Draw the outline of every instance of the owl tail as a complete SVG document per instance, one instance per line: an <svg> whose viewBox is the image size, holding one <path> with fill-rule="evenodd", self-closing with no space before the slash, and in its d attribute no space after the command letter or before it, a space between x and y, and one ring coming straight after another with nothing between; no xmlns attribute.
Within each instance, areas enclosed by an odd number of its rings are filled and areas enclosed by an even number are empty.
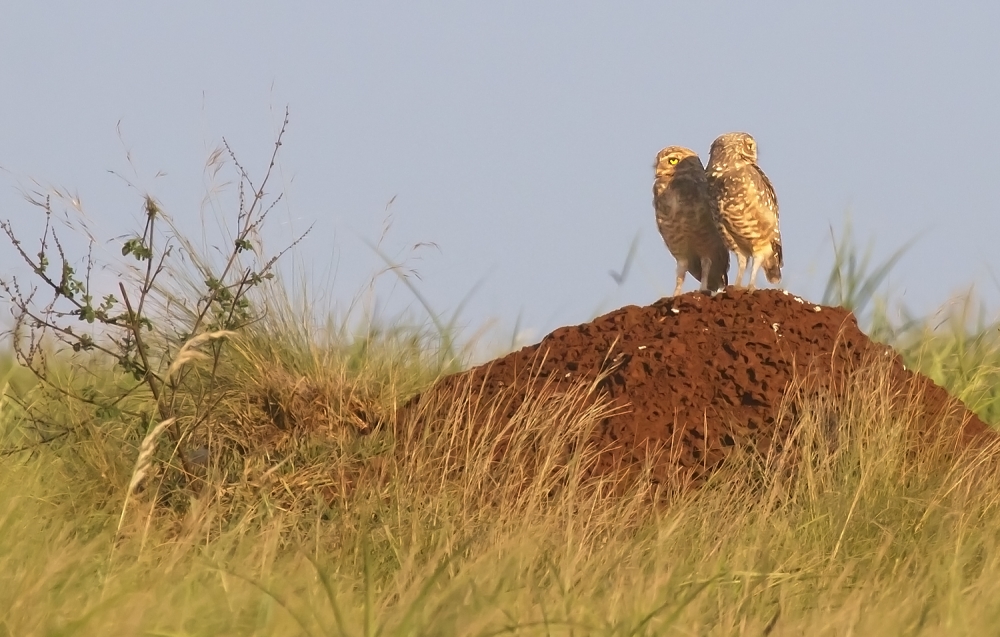
<svg viewBox="0 0 1000 637"><path fill-rule="evenodd" d="M762 268L768 281L773 284L780 282L781 278L781 268L783 265L783 258L780 237L771 242L772 254L761 262Z"/></svg>
<svg viewBox="0 0 1000 637"><path fill-rule="evenodd" d="M713 257L708 277L707 286L710 291L714 292L725 288L728 284L728 272L730 265L730 252L724 249L717 252Z"/></svg>

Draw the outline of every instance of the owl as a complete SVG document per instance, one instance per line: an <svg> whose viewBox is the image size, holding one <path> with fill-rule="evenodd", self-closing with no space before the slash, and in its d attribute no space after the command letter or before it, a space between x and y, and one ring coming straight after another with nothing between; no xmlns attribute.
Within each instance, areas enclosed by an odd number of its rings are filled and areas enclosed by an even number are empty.
<svg viewBox="0 0 1000 637"><path fill-rule="evenodd" d="M738 265L736 287L741 286L748 261L752 263L748 288L752 291L759 271L762 267L769 283L779 283L783 261L778 219L778 203L771 183L757 164L757 151L755 139L747 133L734 132L721 135L712 143L707 173L710 192L717 205L721 220L721 233L728 248L736 254Z"/></svg>
<svg viewBox="0 0 1000 637"><path fill-rule="evenodd" d="M656 157L653 199L658 229L668 249L677 261L675 296L680 295L687 272L701 283L700 289L705 292L715 292L728 284L729 252L720 233L720 222L716 205L709 192L706 173L700 158L691 149L671 145L660 151Z"/></svg>

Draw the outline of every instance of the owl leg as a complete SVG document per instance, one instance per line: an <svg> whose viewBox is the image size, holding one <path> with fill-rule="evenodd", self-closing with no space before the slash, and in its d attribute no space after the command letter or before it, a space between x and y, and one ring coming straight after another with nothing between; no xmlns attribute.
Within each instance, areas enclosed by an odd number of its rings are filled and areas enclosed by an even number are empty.
<svg viewBox="0 0 1000 637"><path fill-rule="evenodd" d="M750 280L748 288L750 290L755 290L755 282L759 271L764 260L755 257L751 257L752 261L752 267L750 276Z"/></svg>
<svg viewBox="0 0 1000 637"><path fill-rule="evenodd" d="M686 259L677 259L676 279L676 283L673 295L675 297L680 295L682 290L684 281L688 270L688 263Z"/></svg>
<svg viewBox="0 0 1000 637"><path fill-rule="evenodd" d="M702 277L700 287L700 291L705 293L714 292L714 290L709 290L709 274L711 271L712 259L708 256L700 258Z"/></svg>
<svg viewBox="0 0 1000 637"><path fill-rule="evenodd" d="M738 266L738 270L734 286L738 288L742 287L742 282L747 263L747 257L739 251L736 251L736 255Z"/></svg>

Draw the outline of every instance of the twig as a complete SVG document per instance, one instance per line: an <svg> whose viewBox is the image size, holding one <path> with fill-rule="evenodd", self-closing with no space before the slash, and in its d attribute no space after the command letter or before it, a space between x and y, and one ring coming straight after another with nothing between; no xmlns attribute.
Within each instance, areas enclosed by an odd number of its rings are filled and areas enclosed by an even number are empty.
<svg viewBox="0 0 1000 637"><path fill-rule="evenodd" d="M141 326L138 315L134 314L132 306L123 283L119 282L119 286L129 317L128 326L131 330L144 368L144 379L150 388L153 398L157 405L160 416L164 423L169 423L170 433L173 442L177 447L178 452L184 472L187 476L193 475L187 455L180 444L181 438L181 432L175 418L171 417L169 410L160 398L160 388L158 379L151 371L145 345L141 336Z"/></svg>

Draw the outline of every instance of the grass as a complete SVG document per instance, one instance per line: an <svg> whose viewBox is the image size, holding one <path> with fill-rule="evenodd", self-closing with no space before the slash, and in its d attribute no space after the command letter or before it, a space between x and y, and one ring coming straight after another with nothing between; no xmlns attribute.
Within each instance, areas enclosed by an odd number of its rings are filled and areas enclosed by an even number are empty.
<svg viewBox="0 0 1000 637"><path fill-rule="evenodd" d="M404 401L460 365L451 336L419 326L320 326L299 322L277 279L247 297L246 318L225 341L174 343L154 338L161 324L183 332L183 317L152 315L149 345L163 345L161 387L172 388L169 416L134 367L96 351L44 350L45 382L38 382L11 358L0 363L0 574L0 635L972 635L993 634L1000 621L1000 479L990 450L969 450L955 457L944 443L914 455L905 413L890 410L883 368L860 371L845 402L833 406L821 396L802 413L794 434L802 458L794 471L773 458L736 457L703 488L668 497L641 474L616 484L587 476L592 452L580 444L607 407L587 401L589 385L554 400L527 400L509 425L491 417L486 430L469 427L478 407L461 390L443 402L445 417L430 430L401 415ZM929 319L890 324L882 313L870 318L907 360L967 400L992 423L1000 419L997 376L1000 354L996 331L965 303ZM844 257L852 269L830 279L867 303L878 285L857 284L868 262ZM498 434L507 435L506 462L496 462ZM841 415L836 432L825 426L833 409ZM166 435L175 423L184 423L177 438Z"/></svg>
<svg viewBox="0 0 1000 637"><path fill-rule="evenodd" d="M493 463L491 436L468 437L471 407L457 396L442 431L420 434L400 424L361 437L349 431L308 431L239 466L217 453L200 492L167 501L155 491L168 488L149 479L122 517L137 450L111 436L44 445L6 458L0 470L0 617L5 634L319 635L512 634L989 634L1000 618L1000 557L995 529L1000 527L1000 480L988 456L971 452L957 459L943 453L907 454L906 424L886 408L878 369L858 377L835 445L811 443L829 434L822 425L831 406L818 402L804 415L796 434L808 453L792 475L739 457L702 490L650 507L651 486L639 477L618 495L584 476L586 453L565 454L600 416L600 405L573 416L588 387L554 405L546 401L522 406L510 454L531 454L535 462ZM117 473L93 461L110 453L109 446L123 455ZM3 414L8 433L18 425L18 410L8 401Z"/></svg>

